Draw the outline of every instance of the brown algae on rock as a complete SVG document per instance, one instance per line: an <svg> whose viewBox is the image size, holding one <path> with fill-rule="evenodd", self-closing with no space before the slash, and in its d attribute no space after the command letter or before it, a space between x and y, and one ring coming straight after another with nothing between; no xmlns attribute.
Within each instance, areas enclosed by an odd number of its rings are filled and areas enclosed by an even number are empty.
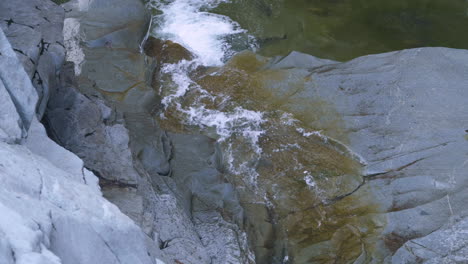
<svg viewBox="0 0 468 264"><path fill-rule="evenodd" d="M328 104L318 98L311 101L297 96L305 87L304 83L314 81L306 70L290 69L273 70L266 67L269 60L249 52L244 52L235 56L221 68L205 69L194 78L195 89L191 89L166 107L163 118L159 120L163 128L177 132L200 133L215 137L211 128L204 126L188 125L186 111L202 106L204 110L228 114L240 108L262 113L261 132L257 142L252 142L247 132L235 131L218 143L225 151L225 167L230 168L229 181L236 186L246 214L246 224L251 236L251 241L258 261L272 263L284 258L286 252L291 263L350 263L360 259L368 261L381 261L380 249L376 243L386 221L379 213L379 206L373 203L372 192L366 184L361 171L364 165L346 146L347 139L342 118L333 109L333 105ZM168 89L162 85L161 90Z"/></svg>

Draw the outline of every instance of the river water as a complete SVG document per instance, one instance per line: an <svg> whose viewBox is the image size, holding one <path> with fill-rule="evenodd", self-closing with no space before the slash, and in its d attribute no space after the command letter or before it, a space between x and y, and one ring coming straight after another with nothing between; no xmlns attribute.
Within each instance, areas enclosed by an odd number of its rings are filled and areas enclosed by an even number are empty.
<svg viewBox="0 0 468 264"><path fill-rule="evenodd" d="M274 69L270 67L273 56L286 55L294 49L320 57L338 60L346 60L362 55L418 46L444 46L468 48L468 35L459 33L462 28L468 28L468 2L459 0L417 0L407 1L357 0L175 0L151 2L154 14L152 36L178 43L193 55L183 59L161 64L158 88L162 104L158 119L163 128L173 132L193 134L203 134L216 140L223 153L220 167L224 168L226 180L236 187L247 221L246 227L257 263L346 263L355 261L378 262L382 260L376 241L386 221L373 214L377 206L372 204L371 192L362 191L358 196L347 196L363 186L362 170L366 162L346 146L348 140L343 131L342 123L332 107L318 100L305 100L294 96L309 80L309 73L303 69Z"/></svg>
<svg viewBox="0 0 468 264"><path fill-rule="evenodd" d="M262 46L260 53L268 56L285 55L291 51L295 50L322 57L343 61L364 55L408 48L437 46L468 49L468 35L462 32L468 27L468 1L463 0L346 0L234 0L228 3L220 4L215 11L229 16L252 34L259 38Z"/></svg>

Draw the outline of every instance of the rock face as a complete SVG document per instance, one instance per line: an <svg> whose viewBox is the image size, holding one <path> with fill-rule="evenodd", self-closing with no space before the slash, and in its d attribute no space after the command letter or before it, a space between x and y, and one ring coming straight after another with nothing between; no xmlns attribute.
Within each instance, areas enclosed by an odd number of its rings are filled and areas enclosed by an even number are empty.
<svg viewBox="0 0 468 264"><path fill-rule="evenodd" d="M170 263L249 263L250 259L246 236L234 222L223 214L218 204L207 206L204 202L208 199L219 199L223 204L223 194L217 193L213 196L204 193L203 181L215 179L214 185L225 188L221 175L210 160L214 159L215 142L207 137L199 138L205 149L198 151L192 136L169 134L160 129L152 113L159 104L157 93L151 86L151 69L157 65L155 59L144 55L142 44L146 36L150 18L144 5L139 0L123 0L119 1L95 0L84 4L78 1L72 1L63 6L68 10L65 21L64 31L67 59L73 62L64 66L60 78L61 87L52 90L45 119L50 132L55 140L84 160L85 166L98 175L104 196L114 203L137 223L150 238L157 243ZM166 43L160 47L153 44L153 52L176 52L184 48ZM187 143L192 152L185 152ZM236 196L230 188L231 196Z"/></svg>
<svg viewBox="0 0 468 264"><path fill-rule="evenodd" d="M1 56L0 67L1 72L0 77L1 82L0 86L1 90L2 106L2 122L1 127L2 135L7 142L16 142L26 137L29 128L34 117L36 103L37 101L37 94L16 55L2 30L0 34L0 43L2 44L0 52ZM18 86L24 89L17 89Z"/></svg>
<svg viewBox="0 0 468 264"><path fill-rule="evenodd" d="M150 240L132 220L120 212L118 208L103 198L95 176L85 168L83 162L72 153L59 146L47 137L44 127L37 121L35 108L38 98L29 78L2 31L0 29L0 43L1 109L0 114L2 118L0 140L0 180L2 184L0 191L0 263L46 264L50 263L161 263L162 253L156 243Z"/></svg>
<svg viewBox="0 0 468 264"><path fill-rule="evenodd" d="M237 55L222 67L199 73L191 80L199 86L182 96L174 96L174 105L169 105L165 113L164 128L176 130L172 124L188 124L181 131L195 134L194 139L201 133L217 139L214 132L227 128L233 128L217 146L224 157L219 166L229 168L226 178L234 185L245 214L245 226L258 263L361 263L406 263L443 261L447 262L466 261L463 230L466 207L463 202L466 198L467 133L465 127L468 108L466 102L468 51L442 48L423 48L362 57L346 63L334 62L295 52L283 58L264 58L248 52ZM239 114L239 107L253 116L261 112L262 124ZM219 123L204 119L205 115L212 119L225 120L232 116L239 119L220 127ZM186 118L192 109L201 109L195 117ZM260 134L257 140L251 140L254 133ZM171 85L163 88L170 94ZM229 96L229 103L222 100Z"/></svg>
<svg viewBox="0 0 468 264"><path fill-rule="evenodd" d="M2 1L0 4L0 25L12 45L26 72L32 81L39 97L37 105L37 116L40 119L44 113L49 96L49 91L58 85L58 81L57 74L64 60L65 50L63 43L63 35L58 33L61 32L65 13L63 8L55 4L51 1L43 0L21 1Z"/></svg>
<svg viewBox="0 0 468 264"><path fill-rule="evenodd" d="M380 207L375 213L385 215L387 223L381 234L381 239L390 256L385 258L386 262L401 263L451 263L468 261L464 244L466 240L464 225L468 208L464 202L467 197L468 178L466 173L468 146L466 127L468 123L468 107L466 103L468 82L467 51L441 48L423 48L363 57L341 64L336 64L310 69L310 79L305 90L296 96L304 98L319 98L332 105L344 124L344 133L349 139L347 145L367 162L363 175ZM327 130L327 123L319 120L310 125L317 128Z"/></svg>
<svg viewBox="0 0 468 264"><path fill-rule="evenodd" d="M468 51L442 48L421 48L361 57L345 63L322 61L304 54L293 53L286 57L272 60L259 74L267 74L269 69L282 71L284 81L267 82L264 87L291 113L307 127L319 131L323 135L344 144L362 165L360 172L361 183L348 182L341 190L351 188L349 193L342 194L328 200L327 208L337 208L333 212L348 220L331 230L327 230L327 222L335 221L333 215L327 215L321 219L308 219L306 213L294 212L302 219L294 226L304 234L308 232L323 236L321 241L310 243L301 249L300 243L292 250L289 259L296 263L319 263L323 259L347 261L358 263L467 263L466 246L467 187L468 141L466 124L468 124L468 107L466 103L468 82ZM318 176L313 175L319 189L322 185L322 193L335 193L334 189L321 184ZM294 94L284 92L285 87L296 89ZM322 221L322 227L313 228L315 221ZM344 238L345 229L353 230ZM334 240L339 236L344 245ZM297 89L297 80L304 83ZM307 236L301 234L300 239L306 240ZM344 175L342 182L351 177ZM293 229L291 225L288 230L292 235ZM296 221L290 215L288 221ZM357 223L351 219L361 219ZM323 213L331 212L324 208Z"/></svg>

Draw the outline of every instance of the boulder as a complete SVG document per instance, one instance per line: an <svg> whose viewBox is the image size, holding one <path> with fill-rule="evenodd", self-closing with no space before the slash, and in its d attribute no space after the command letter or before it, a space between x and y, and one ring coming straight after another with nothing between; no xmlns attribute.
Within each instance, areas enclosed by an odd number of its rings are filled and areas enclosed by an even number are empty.
<svg viewBox="0 0 468 264"><path fill-rule="evenodd" d="M311 64L308 68L299 63L297 68L307 68L305 72L296 71L293 75L304 76L304 88L285 99L293 113L303 113L307 108L311 116L321 113L320 118L303 118L307 126L341 142L360 157L365 165L362 169L363 184L350 195L362 198L367 191L373 198L369 202L360 201L351 207L364 203L376 205L367 215L381 215L386 223L376 242L382 259L373 254L372 259L392 263L447 263L468 261L465 253L467 208L464 202L467 197L468 180L466 176L468 145L467 137L468 107L466 103L468 82L468 51L443 48L421 48L361 57L345 63L328 63L324 65ZM295 263L303 263L311 260L306 258L311 250L320 248L312 245L303 251L297 251ZM280 61L301 61L304 55L293 53ZM295 64L271 66L276 69L287 69ZM271 91L278 92L280 86L270 86ZM370 250L360 254L372 255ZM365 236L367 231L361 230L361 236ZM324 102L312 106L313 102Z"/></svg>
<svg viewBox="0 0 468 264"><path fill-rule="evenodd" d="M88 169L95 171L103 179L118 181L125 184L136 184L138 180L138 173L133 169L132 154L129 149L129 144L128 131L122 123L115 120L116 117L111 108L106 105L102 99L96 98L92 99L80 93L76 87L74 81L74 67L73 63L67 63L62 67L61 82L60 87L51 91L51 97L49 101L46 117L48 128L52 136L56 140L63 146L82 158L85 162Z"/></svg>

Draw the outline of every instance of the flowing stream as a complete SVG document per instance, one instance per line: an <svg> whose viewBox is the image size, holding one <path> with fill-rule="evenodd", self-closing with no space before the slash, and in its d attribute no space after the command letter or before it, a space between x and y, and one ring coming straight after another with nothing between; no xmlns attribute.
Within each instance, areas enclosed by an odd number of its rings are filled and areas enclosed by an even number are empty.
<svg viewBox="0 0 468 264"><path fill-rule="evenodd" d="M152 36L167 41L164 47L178 43L190 54L179 59L161 63L157 83L162 106L157 119L164 129L174 132L191 134L203 134L216 140L223 152L221 163L228 181L235 186L247 220L246 228L258 263L327 263L338 258L344 263L355 260L365 253L367 260L379 260L375 242L382 228L384 220L372 214L374 207L369 192L354 196L347 196L363 186L362 169L366 162L346 146L348 138L343 132L343 125L332 106L318 100L306 100L295 96L311 79L306 69L278 69L271 67L277 59L261 56L285 55L292 50L296 49L335 59L346 59L367 53L385 51L390 49L438 43L424 40L424 36L411 36L412 26L419 28L431 23L436 31L439 17L432 17L429 0L420 12L421 0L412 5L385 4L386 12L368 1L367 12L383 12L396 25L393 29L403 41L387 41L387 36L380 38L373 33L375 29L363 23L351 24L350 28L361 35L341 35L340 20L353 19L357 15L349 11L355 5L365 5L364 1L334 1L196 0L152 1L154 14ZM402 8L409 11L398 16L391 16ZM459 4L449 0L453 9L467 4ZM409 33L397 28L405 23ZM356 205L355 200L368 201L363 205ZM364 42L354 47L358 38Z"/></svg>

